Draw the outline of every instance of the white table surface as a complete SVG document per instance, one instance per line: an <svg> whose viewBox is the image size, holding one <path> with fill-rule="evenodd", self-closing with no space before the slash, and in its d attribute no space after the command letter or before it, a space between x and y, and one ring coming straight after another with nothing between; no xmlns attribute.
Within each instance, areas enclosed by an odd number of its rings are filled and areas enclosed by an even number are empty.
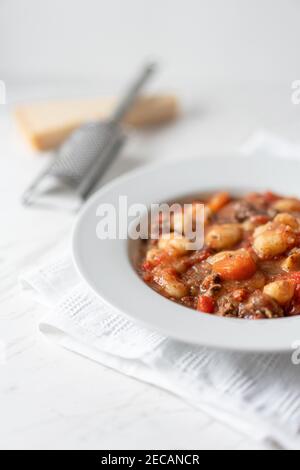
<svg viewBox="0 0 300 470"><path fill-rule="evenodd" d="M46 158L34 155L26 146L14 126L8 106L0 106L0 212L1 216L0 251L0 340L7 345L7 363L0 368L0 449L90 449L260 449L264 446L196 410L170 394L122 375L62 349L46 340L38 331L37 322L46 310L23 293L18 282L19 273L55 254L62 239L67 238L74 219L71 214L23 208L20 203L21 192L45 163ZM118 163L111 169L107 179L128 169L155 159L177 158L209 152L226 152L236 148L257 129L262 127L284 133L291 128L294 137L300 121L300 109L290 104L290 82L275 85L246 83L236 85L209 84L201 87L195 95L196 102L200 103L200 111L190 114L173 126L163 129L153 134L134 136Z"/></svg>

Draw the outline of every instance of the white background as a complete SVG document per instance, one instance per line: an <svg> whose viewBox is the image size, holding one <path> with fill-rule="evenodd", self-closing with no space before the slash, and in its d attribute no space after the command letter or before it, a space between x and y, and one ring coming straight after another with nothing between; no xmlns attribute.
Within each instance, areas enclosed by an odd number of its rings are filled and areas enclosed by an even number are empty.
<svg viewBox="0 0 300 470"><path fill-rule="evenodd" d="M166 65L169 75L204 78L262 80L290 80L299 74L299 59L300 30L299 26L300 0L105 0L0 0L0 78L7 80L36 80L53 78L84 79L107 77L127 74L146 56L160 57Z"/></svg>
<svg viewBox="0 0 300 470"><path fill-rule="evenodd" d="M295 0L0 0L0 78L6 82L9 106L0 106L0 203L1 223L0 246L0 341L5 341L8 363L0 368L0 448L160 448L165 449L186 448L254 448L262 446L199 412L172 396L60 349L39 335L37 325L45 310L22 292L18 282L20 273L56 254L59 245L68 239L74 217L65 213L23 209L20 203L21 193L44 164L47 158L34 155L24 144L14 125L10 103L36 97L46 99L50 96L113 92L127 80L145 57L156 57L163 63L157 83L167 89L177 89L180 97L186 94L199 106L196 114L184 114L177 124L151 134L132 136L128 147L106 178L111 178L127 169L155 160L187 157L209 152L229 152L238 147L257 129L264 128L297 138L300 134L300 108L291 104L291 81L300 78L300 2Z"/></svg>

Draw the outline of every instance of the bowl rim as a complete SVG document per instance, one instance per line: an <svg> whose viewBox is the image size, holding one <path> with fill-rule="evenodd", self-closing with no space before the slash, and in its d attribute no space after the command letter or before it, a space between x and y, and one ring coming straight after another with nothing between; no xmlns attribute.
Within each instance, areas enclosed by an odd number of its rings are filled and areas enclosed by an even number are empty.
<svg viewBox="0 0 300 470"><path fill-rule="evenodd" d="M121 301L109 291L107 280L104 288L95 280L95 276L90 272L82 250L83 237L92 209L104 198L116 192L123 185L127 185L158 171L161 173L183 164L188 165L197 165L217 160L224 165L225 161L232 163L240 163L242 158L246 166L251 160L251 166L256 162L260 161L258 157L249 157L236 152L227 156L223 154L212 154L200 157L159 162L149 164L120 176L105 185L92 196L81 209L73 227L72 236L72 249L73 261L77 271L81 277L107 306L145 327L150 328L164 335L183 341L202 346L226 350L235 350L247 352L283 352L292 351L293 341L284 340L270 341L270 335L279 338L281 330L289 330L289 334L295 331L295 324L299 325L299 339L300 337L300 317L294 317L260 321L216 317L200 313L172 301L160 295L143 282L132 265L128 251L128 240L116 240L121 248L118 252L122 254L122 267L125 271L129 284L127 283L131 296L136 296L135 288L140 291L139 303L139 310L136 309L132 300L128 298L128 305L124 304L124 296ZM148 311L154 308L164 311L165 321L151 318L147 315L138 315L142 308ZM204 331L199 338L188 329L197 325ZM265 161L282 166L283 160L266 156ZM227 334L231 336L239 335L238 342L236 339L230 340L221 337ZM289 162L293 165L299 165L300 172L300 162L284 159L284 165ZM253 335L253 341L245 341L248 335ZM100 254L105 257L105 248L101 247ZM168 323L169 319L173 319L173 324ZM265 333L267 336L263 342L262 339ZM214 337L212 330L218 333ZM255 335L259 335L259 339L255 339ZM115 269L118 267L115 261Z"/></svg>

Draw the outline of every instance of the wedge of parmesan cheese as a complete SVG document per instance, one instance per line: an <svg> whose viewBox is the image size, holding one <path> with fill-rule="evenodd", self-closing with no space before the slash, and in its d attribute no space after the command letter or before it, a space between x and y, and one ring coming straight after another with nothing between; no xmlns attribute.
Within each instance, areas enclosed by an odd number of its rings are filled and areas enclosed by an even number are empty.
<svg viewBox="0 0 300 470"><path fill-rule="evenodd" d="M19 105L14 111L14 115L22 132L33 148L40 150L48 150L56 147L76 128L85 122L106 118L110 115L116 104L117 99L106 97L93 99L72 101L58 101L38 103ZM175 119L178 114L178 102L175 96L171 95L157 95L155 96L147 96L139 98L134 106L125 118L124 124L139 128L144 127L155 126L166 123Z"/></svg>

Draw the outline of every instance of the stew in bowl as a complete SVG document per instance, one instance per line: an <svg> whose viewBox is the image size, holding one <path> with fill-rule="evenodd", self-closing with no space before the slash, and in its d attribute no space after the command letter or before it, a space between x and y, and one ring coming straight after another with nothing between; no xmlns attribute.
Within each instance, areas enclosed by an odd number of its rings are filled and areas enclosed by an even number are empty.
<svg viewBox="0 0 300 470"><path fill-rule="evenodd" d="M182 211L175 212L171 221L171 231L177 217L190 217L195 222L197 204L204 204L204 246L200 249L192 250L188 249L189 241L183 232L179 238L175 237L175 231L167 237L162 235L156 239L150 239L143 242L138 265L139 274L148 285L160 294L178 303L204 313L225 317L257 320L296 316L300 314L300 200L293 197L284 197L271 192L257 193L249 193L241 197L232 196L227 192L219 192L208 196L195 198L191 204L192 209L188 215ZM161 230L162 218L158 217L156 221L158 232Z"/></svg>

